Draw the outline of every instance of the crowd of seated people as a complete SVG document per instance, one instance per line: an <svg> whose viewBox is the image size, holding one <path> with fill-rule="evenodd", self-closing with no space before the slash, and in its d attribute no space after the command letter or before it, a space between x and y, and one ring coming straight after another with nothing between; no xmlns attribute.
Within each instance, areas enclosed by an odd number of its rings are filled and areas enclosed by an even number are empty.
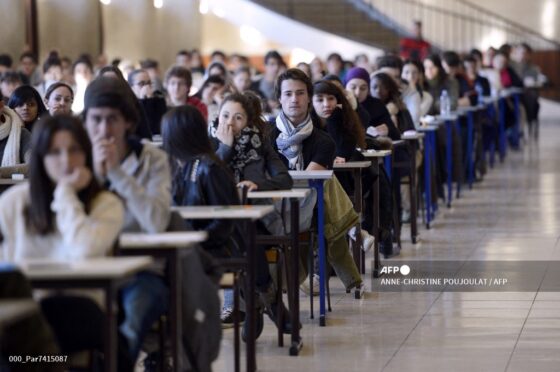
<svg viewBox="0 0 560 372"><path fill-rule="evenodd" d="M388 149L406 132L421 128L423 117L441 113L441 97L447 95L452 109L476 105L483 96L497 96L502 88L536 86L545 80L531 60L531 48L524 44L496 49L485 66L482 53L475 49L463 56L453 51L426 55L423 60L407 59L388 54L371 63L365 55L358 55L353 63L346 61L337 53L289 68L281 54L273 50L264 55L262 74L243 56L213 52L206 66L199 51L178 51L174 64L162 75L158 60L146 59L124 70L100 57L95 61L84 53L73 62L52 50L40 66L34 54L23 52L16 67L9 55L0 55L0 154L1 168L29 164L28 181L9 189L0 198L0 228L2 260L16 262L36 257L68 260L110 255L113 244L122 231L152 233L165 232L171 219L171 206L238 205L240 185L254 191L291 189L294 185L288 170L330 170L337 164L363 159L361 152L370 149ZM386 259L399 254L399 225L410 220L410 199L400 183L412 172L419 172L423 154L395 149L395 159L403 161L416 156L417 168L389 176L384 168L365 170L362 175L364 206L363 217L354 211L350 197L355 183L349 174L337 174L325 186L325 205L329 233L326 237L328 262L347 290L363 288L364 283L349 248L349 240L361 233L366 251L374 244L372 180L379 179L380 250ZM162 262L157 261L152 267L141 272L120 292L119 371L131 370L150 328L168 309L170 292ZM41 299L42 321L50 325L59 352L69 353L85 349L102 349L101 325L89 319L99 319L100 308L93 297L59 294ZM215 218L191 224L190 229L207 231L210 239L201 245L203 251L218 259L244 255L247 242L240 224ZM263 329L263 312L275 322L280 308L287 313L276 294L279 289L266 260L266 245L257 247L256 285L260 306L257 336ZM287 234L285 216L278 210L260 222L259 233L275 235ZM442 164L446 146L453 146L454 158L461 159L460 133L454 133L451 145L444 134L438 133L439 187L445 174ZM300 230L310 229L318 197L314 191L300 203ZM316 293L319 279L316 272L308 272L305 251L301 258L300 289ZM538 90L532 90L521 99L529 122L538 120ZM232 323L233 293L227 291L221 315L225 327ZM507 126L513 122L513 108L506 105ZM295 326L284 317L283 332L290 333ZM150 143L154 135L161 136L161 149ZM313 276L313 289L303 284L307 275ZM459 182L462 176L459 168L454 176ZM81 332L71 332L70 323Z"/></svg>

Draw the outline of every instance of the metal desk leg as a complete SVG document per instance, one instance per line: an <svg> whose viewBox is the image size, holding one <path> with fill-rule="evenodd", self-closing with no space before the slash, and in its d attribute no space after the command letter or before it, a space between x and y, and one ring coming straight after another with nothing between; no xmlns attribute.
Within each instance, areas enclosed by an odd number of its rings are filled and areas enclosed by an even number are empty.
<svg viewBox="0 0 560 372"><path fill-rule="evenodd" d="M372 266L372 275L374 279L380 277L381 273L380 274L381 269L379 251L379 244L381 237L380 225L379 212L379 178L381 177L379 167L379 160L375 157L372 163L374 168L374 172L378 175L373 185L373 225L375 238L374 249L374 262Z"/></svg>
<svg viewBox="0 0 560 372"><path fill-rule="evenodd" d="M499 148L500 162L504 161L506 153L506 135L505 128L506 122L505 124L506 118L506 105L505 98L500 98L499 101Z"/></svg>
<svg viewBox="0 0 560 372"><path fill-rule="evenodd" d="M245 298L247 307L246 312L247 317L245 321L249 322L247 329L246 349L247 367L247 372L256 372L256 344L255 326L256 322L255 299L255 271L256 261L255 257L256 247L256 233L255 222L251 221L247 221L248 226L247 226L249 237L249 243L246 260L247 260L246 277L247 281L246 285L247 291Z"/></svg>
<svg viewBox="0 0 560 372"><path fill-rule="evenodd" d="M521 133L520 126L521 119L519 111L519 102L520 94L516 92L513 96L513 103L515 118L515 122L513 125L513 142L512 144L514 148L519 148L520 141L521 137Z"/></svg>
<svg viewBox="0 0 560 372"><path fill-rule="evenodd" d="M424 145L424 193L425 199L426 221L426 228L430 230L430 225L432 218L431 184L431 139L430 132L427 132L425 136Z"/></svg>
<svg viewBox="0 0 560 372"><path fill-rule="evenodd" d="M468 112L467 125L467 167L468 177L469 189L472 189L474 178L473 150L474 118L474 113L471 111Z"/></svg>
<svg viewBox="0 0 560 372"><path fill-rule="evenodd" d="M299 326L300 322L299 317L299 294L298 290L299 284L299 259L300 255L299 246L299 204L298 199L294 198L290 199L291 205L291 236L292 240L291 247L291 267L292 275L288 275L288 286L292 290L288 289L290 305L292 330L290 351L288 352L293 356L297 356L303 345L300 335L300 331Z"/></svg>
<svg viewBox="0 0 560 372"><path fill-rule="evenodd" d="M117 372L117 321L116 316L117 312L116 294L116 289L113 282L109 282L105 287L105 299L106 313L104 332L104 363L105 371Z"/></svg>
<svg viewBox="0 0 560 372"><path fill-rule="evenodd" d="M416 245L418 232L417 225L417 196L416 173L416 159L417 145L417 141L413 141L411 146L412 150L411 163L411 174L409 178L410 186L409 184L410 196L410 205L411 211L410 210L411 233L411 242Z"/></svg>
<svg viewBox="0 0 560 372"><path fill-rule="evenodd" d="M447 135L446 152L446 158L447 180L447 207L449 208L451 207L452 195L452 139L453 141L452 132L452 122L447 120L445 124L446 126Z"/></svg>
<svg viewBox="0 0 560 372"><path fill-rule="evenodd" d="M320 316L319 320L320 326L326 326L325 290L326 290L325 286L327 278L326 277L326 254L324 232L324 207L323 180L315 180L311 183L316 189L318 194L317 198L318 212L318 228L319 250L318 254L319 264L320 288L319 294Z"/></svg>
<svg viewBox="0 0 560 372"><path fill-rule="evenodd" d="M182 332L181 317L181 275L180 264L181 256L176 249L174 256L169 265L170 291L171 295L170 306L170 317L171 347L172 359L174 362L174 371L182 371L182 367L180 361L180 354L181 356L180 348L182 344L181 339Z"/></svg>

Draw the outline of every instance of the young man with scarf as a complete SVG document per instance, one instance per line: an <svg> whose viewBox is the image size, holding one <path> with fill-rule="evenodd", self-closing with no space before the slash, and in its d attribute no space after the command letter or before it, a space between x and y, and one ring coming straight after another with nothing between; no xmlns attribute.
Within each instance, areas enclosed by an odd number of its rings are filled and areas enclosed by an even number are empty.
<svg viewBox="0 0 560 372"><path fill-rule="evenodd" d="M273 147L280 153L280 157L291 170L326 170L332 168L335 157L335 143L328 133L315 126L311 117L311 98L313 94L313 89L311 81L304 72L298 69L289 69L278 77L276 87L276 95L280 102L281 110L271 131L270 137L273 142ZM326 230L337 231L331 236L326 236L328 247L328 259L340 279L348 290L362 287L363 283L358 270L350 254L346 234L350 228L358 221L358 217L352 209L350 200L343 191L335 177L325 187L325 214L328 222L330 215L342 221L347 221L346 227L334 222L332 228ZM343 193L336 193L340 189ZM333 189L334 193L328 191Z"/></svg>

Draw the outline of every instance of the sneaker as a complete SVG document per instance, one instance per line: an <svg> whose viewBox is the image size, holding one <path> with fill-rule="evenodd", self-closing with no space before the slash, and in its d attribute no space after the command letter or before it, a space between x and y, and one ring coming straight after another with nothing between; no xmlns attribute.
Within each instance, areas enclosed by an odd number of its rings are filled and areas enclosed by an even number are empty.
<svg viewBox="0 0 560 372"><path fill-rule="evenodd" d="M320 284L319 275L315 274L313 274L313 295L318 295L319 293ZM309 286L309 281L307 277L306 279L300 286L300 290L304 293L309 296L311 292Z"/></svg>
<svg viewBox="0 0 560 372"><path fill-rule="evenodd" d="M411 215L409 210L403 210L402 212L402 216L401 220L403 224L405 224L410 223L411 219Z"/></svg>
<svg viewBox="0 0 560 372"><path fill-rule="evenodd" d="M260 309L256 309L256 318L255 335L255 339L258 339L262 333L264 327L264 323L263 310L259 308ZM246 343L248 329L247 331L248 323L250 322L244 322L242 329L241 336L242 340Z"/></svg>
<svg viewBox="0 0 560 372"><path fill-rule="evenodd" d="M221 319L222 325L222 329L228 329L233 327L234 325L234 317L233 319L234 312L233 308L228 307L223 309L222 308ZM241 311L238 311L238 315L240 324L244 322L245 318L245 313Z"/></svg>
<svg viewBox="0 0 560 372"><path fill-rule="evenodd" d="M279 310L280 307L282 307L283 315L282 333L286 334L291 334L292 330L292 325L290 322L290 314L284 303L282 301L271 304L265 310L265 312L273 323L276 324ZM301 329L301 324L299 324L299 328Z"/></svg>
<svg viewBox="0 0 560 372"><path fill-rule="evenodd" d="M347 234L351 239L355 241L356 239L356 234L357 230L356 226L353 226L348 232Z"/></svg>
<svg viewBox="0 0 560 372"><path fill-rule="evenodd" d="M365 253L366 252L370 251L373 247L375 242L375 237L369 234L368 231L362 229L361 231L362 237L362 249Z"/></svg>

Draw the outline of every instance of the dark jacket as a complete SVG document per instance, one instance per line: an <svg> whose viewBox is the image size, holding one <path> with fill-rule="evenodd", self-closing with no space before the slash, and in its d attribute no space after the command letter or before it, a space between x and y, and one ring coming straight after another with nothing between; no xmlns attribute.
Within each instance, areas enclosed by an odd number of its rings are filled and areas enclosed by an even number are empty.
<svg viewBox="0 0 560 372"><path fill-rule="evenodd" d="M344 158L346 161L350 161L355 157L357 142L356 138L343 127L343 113L340 108L336 108L333 112L330 117L326 119L326 130L335 142L336 148L336 156Z"/></svg>
<svg viewBox="0 0 560 372"><path fill-rule="evenodd" d="M189 206L201 206L214 205L219 206L240 204L236 186L228 169L218 161L207 155L202 155L193 158L181 167L177 167L174 173L172 192L174 205ZM220 219L212 220L192 220L193 229L208 231L208 240L201 245L216 257L227 257L236 256L245 250L245 243L241 224L232 220Z"/></svg>
<svg viewBox="0 0 560 372"><path fill-rule="evenodd" d="M161 120L163 116L167 110L167 105L165 99L161 96L155 96L151 98L140 99L139 101L145 115L148 124L152 134L161 134Z"/></svg>
<svg viewBox="0 0 560 372"><path fill-rule="evenodd" d="M293 181L288 172L287 168L272 147L271 143L265 139L262 145L259 159L246 165L243 171L242 180L247 180L256 183L259 191L272 190L291 189L293 185ZM213 144L217 150L216 153L219 158L227 164L229 163L234 155L233 148L226 145L213 138Z"/></svg>
<svg viewBox="0 0 560 372"><path fill-rule="evenodd" d="M389 131L388 135L392 140L396 140L400 139L400 133L393 122L389 113L385 105L382 101L378 99L371 96L369 96L361 103L360 103L370 116L370 120L367 126L363 128L367 130L368 126L378 126L385 123L388 127Z"/></svg>

